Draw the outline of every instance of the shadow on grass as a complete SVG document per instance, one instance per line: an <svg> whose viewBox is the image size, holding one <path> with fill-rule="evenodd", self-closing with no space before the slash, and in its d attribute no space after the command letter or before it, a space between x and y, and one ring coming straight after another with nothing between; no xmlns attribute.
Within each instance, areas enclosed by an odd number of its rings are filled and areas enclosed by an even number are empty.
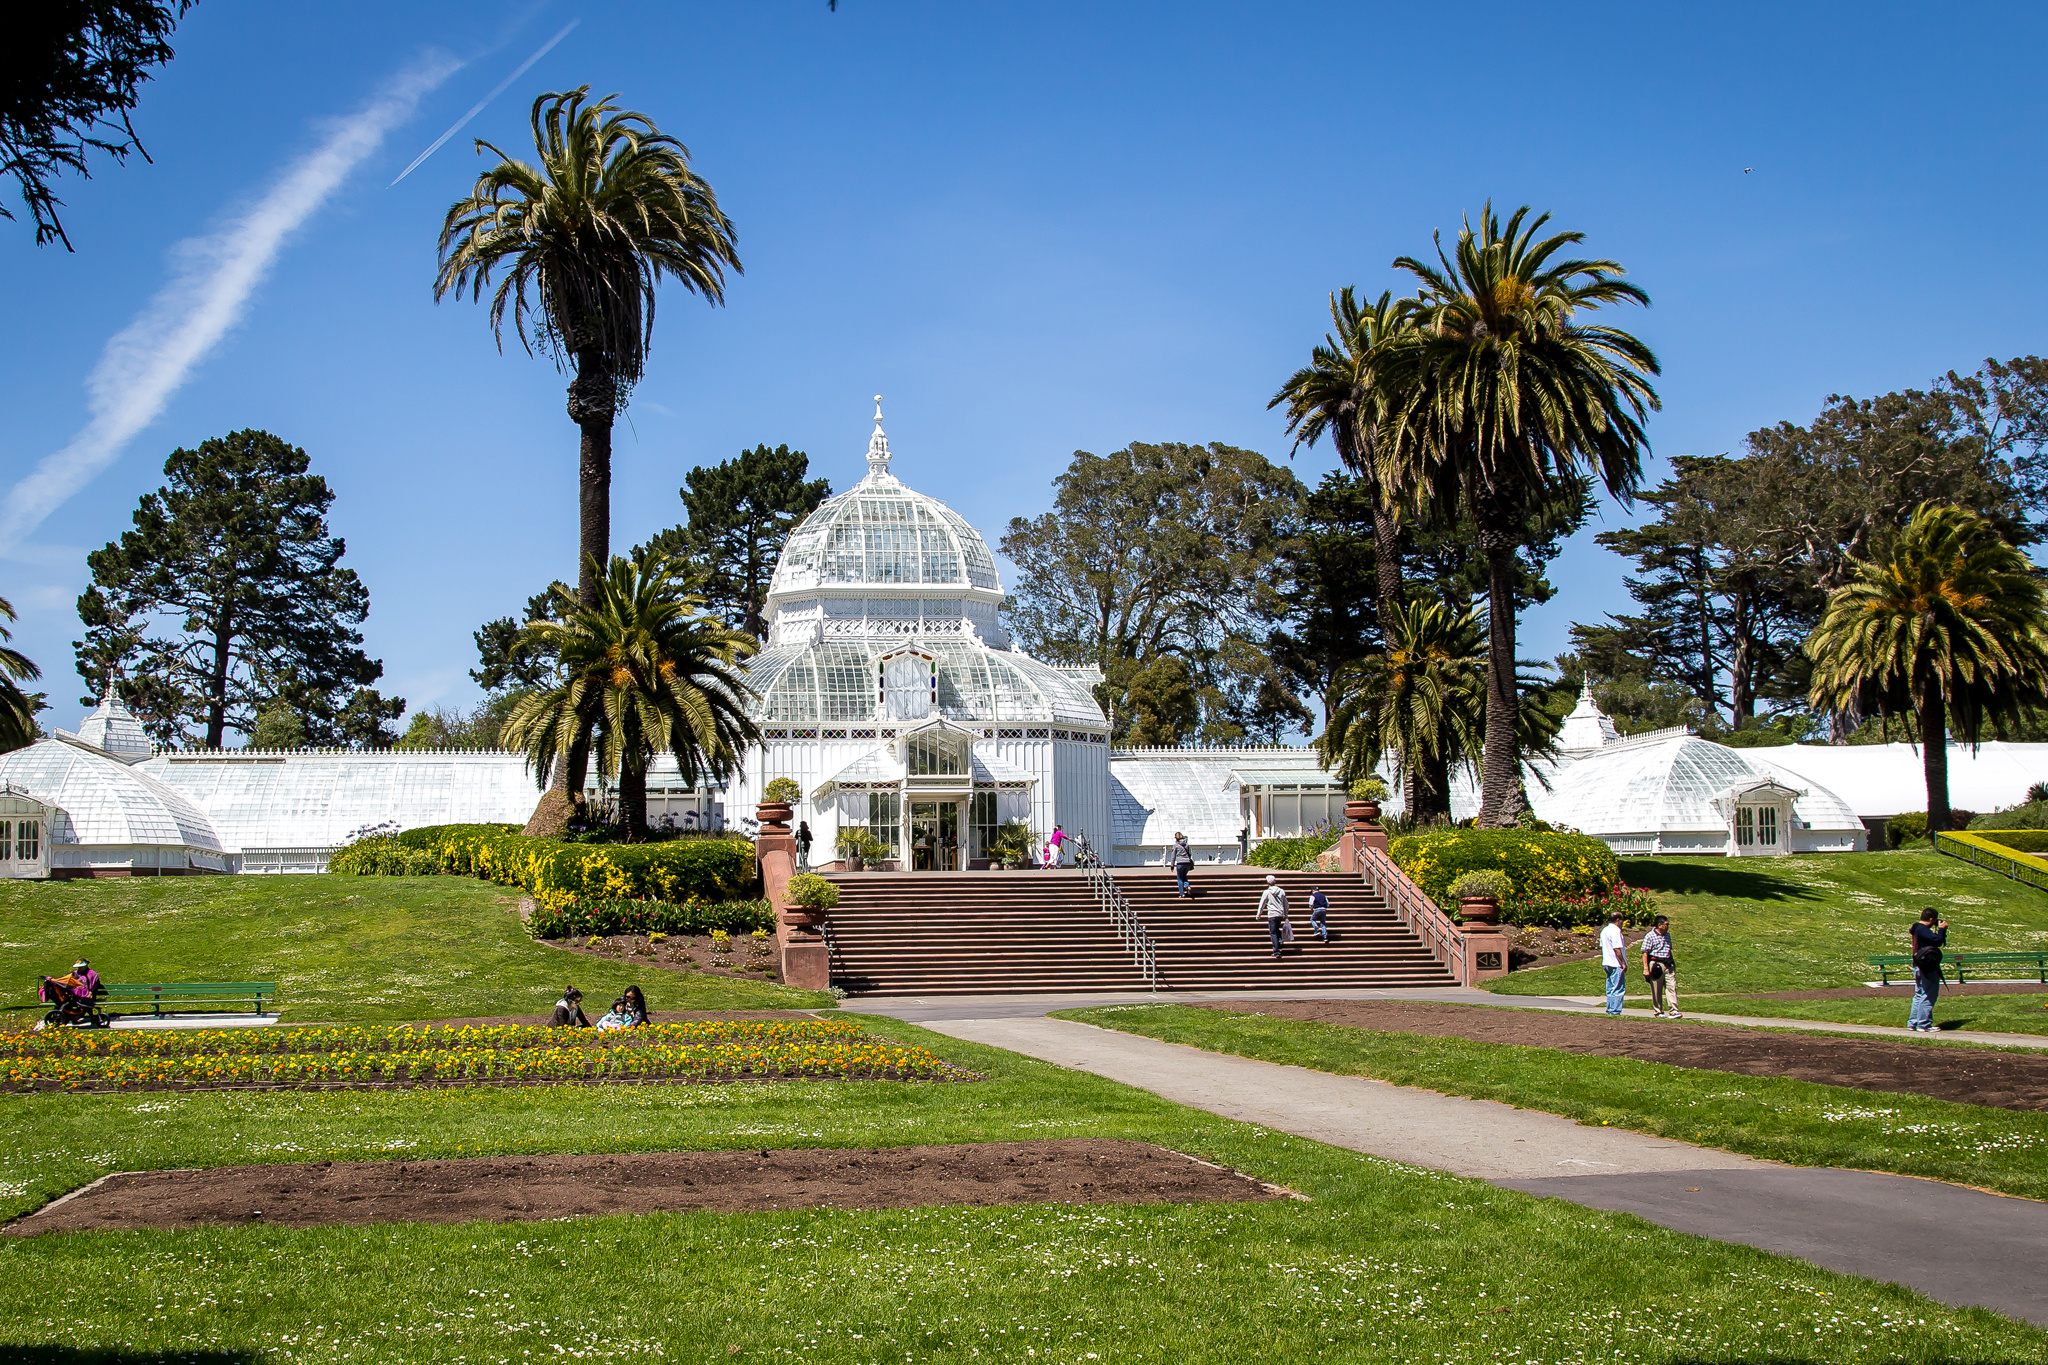
<svg viewBox="0 0 2048 1365"><path fill-rule="evenodd" d="M97 1348L41 1343L17 1344L0 1343L0 1365L260 1365L266 1358L263 1353L241 1350L193 1349L153 1351L114 1347Z"/></svg>
<svg viewBox="0 0 2048 1365"><path fill-rule="evenodd" d="M1658 859L1629 859L1622 862L1623 879L1631 886L1685 896L1699 894L1758 901L1817 901L1824 898L1811 889L1760 869L1750 860L1702 859L1696 862Z"/></svg>

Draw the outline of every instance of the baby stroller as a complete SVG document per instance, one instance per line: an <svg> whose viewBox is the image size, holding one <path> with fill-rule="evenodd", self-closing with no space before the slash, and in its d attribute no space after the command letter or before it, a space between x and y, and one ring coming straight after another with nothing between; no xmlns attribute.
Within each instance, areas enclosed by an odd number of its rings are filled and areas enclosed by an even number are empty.
<svg viewBox="0 0 2048 1365"><path fill-rule="evenodd" d="M99 1009L94 998L77 990L66 980L41 977L39 988L39 1001L54 1006L46 1014L43 1022L47 1026L106 1028L111 1024L110 1017Z"/></svg>

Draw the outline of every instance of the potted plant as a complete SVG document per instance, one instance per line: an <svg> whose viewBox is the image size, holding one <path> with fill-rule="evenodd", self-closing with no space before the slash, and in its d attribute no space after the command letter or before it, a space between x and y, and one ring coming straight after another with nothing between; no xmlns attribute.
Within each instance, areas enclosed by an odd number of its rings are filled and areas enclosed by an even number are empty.
<svg viewBox="0 0 2048 1365"><path fill-rule="evenodd" d="M1511 885L1505 873L1490 868L1463 873L1451 883L1449 894L1456 899L1461 920L1466 923L1491 924L1498 922L1498 902L1510 892Z"/></svg>
<svg viewBox="0 0 2048 1365"><path fill-rule="evenodd" d="M1345 817L1350 824L1378 824L1381 812L1380 802L1389 794L1386 783L1376 776L1369 776L1350 783L1348 789L1349 800L1345 808Z"/></svg>
<svg viewBox="0 0 2048 1365"><path fill-rule="evenodd" d="M866 830L858 827L848 827L839 830L835 842L836 850L845 862L847 871L858 872L863 870L863 848L869 837Z"/></svg>
<svg viewBox="0 0 2048 1365"><path fill-rule="evenodd" d="M838 905L840 894L838 886L823 876L810 873L800 873L790 879L787 888L788 904L781 917L794 933L808 939L816 936L817 927L825 923L831 910Z"/></svg>
<svg viewBox="0 0 2048 1365"><path fill-rule="evenodd" d="M877 865L889 859L893 851L890 846L878 837L863 830L859 856L870 870L880 871L885 870Z"/></svg>
<svg viewBox="0 0 2048 1365"><path fill-rule="evenodd" d="M780 777L769 782L763 792L763 800L757 804L756 816L764 834L785 834L789 832L789 823L794 803L801 798L801 788L792 778Z"/></svg>

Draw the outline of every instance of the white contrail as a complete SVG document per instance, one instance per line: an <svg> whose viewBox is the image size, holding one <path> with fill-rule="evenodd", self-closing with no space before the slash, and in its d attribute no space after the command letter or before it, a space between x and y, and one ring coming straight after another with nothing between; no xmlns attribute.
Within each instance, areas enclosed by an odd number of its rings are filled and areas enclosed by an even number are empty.
<svg viewBox="0 0 2048 1365"><path fill-rule="evenodd" d="M581 22L579 18L568 23L434 141L400 172L390 184L394 186L405 178L487 107L500 94L558 44Z"/></svg>
<svg viewBox="0 0 2048 1365"><path fill-rule="evenodd" d="M135 319L109 341L87 382L89 421L65 448L46 457L11 489L0 512L0 554L10 553L43 520L116 458L128 441L154 420L196 367L242 317L251 295L274 263L286 238L324 203L352 170L379 148L387 134L411 115L419 99L459 68L459 61L435 57L397 78L362 110L334 123L323 142L294 166L249 210L217 232L181 243L173 250L174 276Z"/></svg>

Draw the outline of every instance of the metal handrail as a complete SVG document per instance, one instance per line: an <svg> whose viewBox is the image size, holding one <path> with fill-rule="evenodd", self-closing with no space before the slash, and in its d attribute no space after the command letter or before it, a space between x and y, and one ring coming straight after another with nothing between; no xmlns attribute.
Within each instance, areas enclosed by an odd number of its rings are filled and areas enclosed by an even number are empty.
<svg viewBox="0 0 2048 1365"><path fill-rule="evenodd" d="M1933 842L1937 852L1972 863L2038 889L2048 889L2048 869L2031 866L2009 855L1984 849L1975 843L1953 837L1950 832L1939 832Z"/></svg>
<svg viewBox="0 0 2048 1365"><path fill-rule="evenodd" d="M1144 927L1107 866L1083 834L1076 837L1076 866L1086 874L1100 908L1108 914L1119 937L1132 952L1135 965L1146 980L1149 989L1155 992L1159 989L1156 944Z"/></svg>
<svg viewBox="0 0 2048 1365"><path fill-rule="evenodd" d="M1358 849L1362 878L1447 969L1459 985L1468 985L1463 934L1455 921L1429 898L1382 850L1361 844Z"/></svg>

